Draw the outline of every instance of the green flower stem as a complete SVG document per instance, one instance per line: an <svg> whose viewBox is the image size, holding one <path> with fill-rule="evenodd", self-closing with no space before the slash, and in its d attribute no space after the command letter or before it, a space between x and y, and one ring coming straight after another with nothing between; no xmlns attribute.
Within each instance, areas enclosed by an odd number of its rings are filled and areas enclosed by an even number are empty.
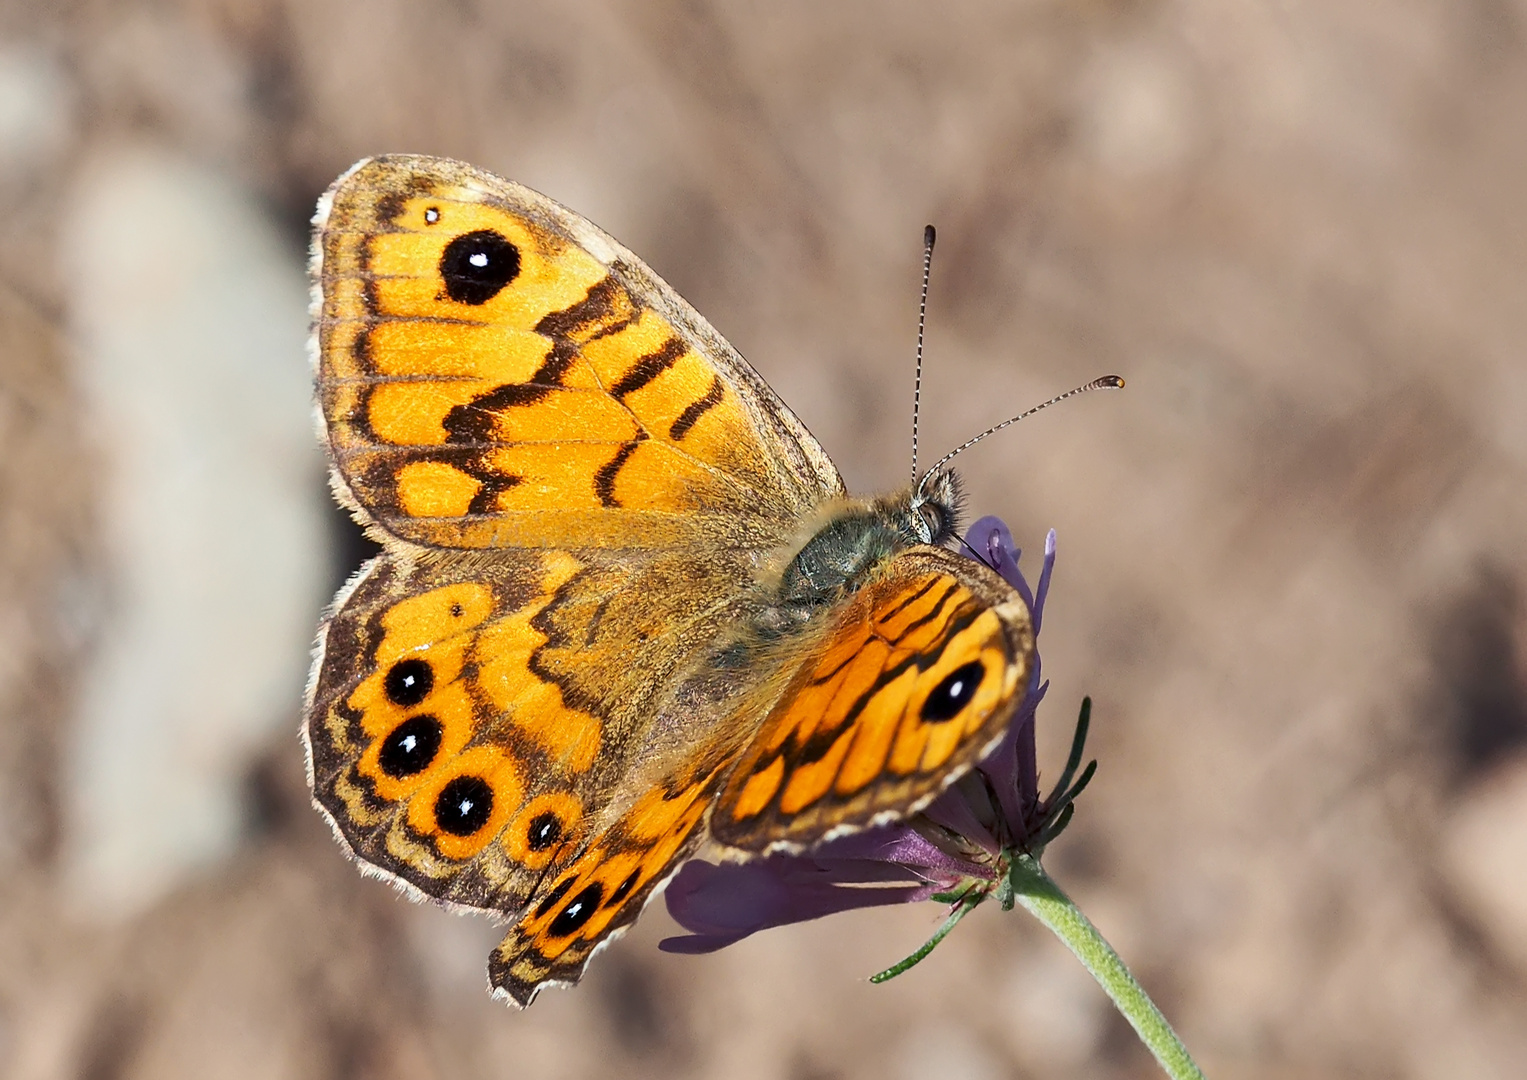
<svg viewBox="0 0 1527 1080"><path fill-rule="evenodd" d="M1059 937L1091 973L1173 1080L1204 1080L1204 1076L1167 1021L1097 929L1046 873L1035 856L1019 853L1011 861L1010 878L1014 899Z"/></svg>

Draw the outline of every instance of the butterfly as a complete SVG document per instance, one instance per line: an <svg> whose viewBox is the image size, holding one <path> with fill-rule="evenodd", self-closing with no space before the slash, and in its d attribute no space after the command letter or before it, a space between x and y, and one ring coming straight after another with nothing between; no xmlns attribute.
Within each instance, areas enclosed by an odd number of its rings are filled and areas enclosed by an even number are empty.
<svg viewBox="0 0 1527 1080"><path fill-rule="evenodd" d="M365 159L340 177L319 202L313 237L313 361L334 494L383 549L340 590L320 629L302 728L313 800L363 870L454 909L488 912L512 923L487 965L494 993L526 1006L543 986L576 984L593 954L635 920L646 901L702 843L732 859L792 850L917 813L998 742L1030 679L1035 646L1027 605L995 571L952 550L960 499L956 474L938 467L910 488L882 498L852 498L821 446L745 360L642 261L585 219L527 188L454 160L402 155Z"/></svg>

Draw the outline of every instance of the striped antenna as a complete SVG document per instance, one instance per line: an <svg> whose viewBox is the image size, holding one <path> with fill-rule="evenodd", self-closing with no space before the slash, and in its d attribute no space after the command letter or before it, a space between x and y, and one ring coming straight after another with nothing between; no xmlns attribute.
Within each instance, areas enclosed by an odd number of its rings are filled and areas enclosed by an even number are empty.
<svg viewBox="0 0 1527 1080"><path fill-rule="evenodd" d="M918 495L925 494L924 489L929 479L941 471L953 458L987 437L1040 411L1067 399L1094 390L1108 388L1122 388L1126 383L1118 375L1106 375L1053 398L987 429L949 452L925 473L919 483L914 473L914 481Z"/></svg>
<svg viewBox="0 0 1527 1080"><path fill-rule="evenodd" d="M912 482L916 485L918 478L918 433L920 406L920 395L927 302L931 269L931 260L936 238L936 232L933 224L925 226L923 270L916 353L912 433Z"/></svg>

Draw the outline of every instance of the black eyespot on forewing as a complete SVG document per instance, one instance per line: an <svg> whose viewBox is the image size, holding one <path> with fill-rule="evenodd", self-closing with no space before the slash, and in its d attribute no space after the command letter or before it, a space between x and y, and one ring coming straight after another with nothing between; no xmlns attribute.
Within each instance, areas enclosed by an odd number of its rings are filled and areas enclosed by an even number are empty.
<svg viewBox="0 0 1527 1080"><path fill-rule="evenodd" d="M609 905L616 905L630 894L640 880L640 870L633 870L611 894L605 904Z"/></svg>
<svg viewBox="0 0 1527 1080"><path fill-rule="evenodd" d="M929 693L922 706L921 717L925 722L934 723L946 722L955 718L974 697L985 675L985 667L978 661L972 661L958 668L947 676Z"/></svg>
<svg viewBox="0 0 1527 1080"><path fill-rule="evenodd" d="M565 878L542 900L535 910L535 917L540 918L545 916L562 898L576 881L576 874Z"/></svg>
<svg viewBox="0 0 1527 1080"><path fill-rule="evenodd" d="M384 681L384 690L390 701L399 706L409 707L419 704L428 696L433 687L433 671L426 661L415 657L396 662L388 671Z"/></svg>
<svg viewBox="0 0 1527 1080"><path fill-rule="evenodd" d="M435 817L440 830L458 836L468 836L478 831L491 816L493 805L493 791L488 782L479 777L467 775L453 778L442 789L435 803Z"/></svg>
<svg viewBox="0 0 1527 1080"><path fill-rule="evenodd" d="M492 230L479 230L458 236L447 245L440 260L439 269L448 296L454 301L471 305L481 305L494 297L520 274L521 258L519 249L504 236Z"/></svg>
<svg viewBox="0 0 1527 1080"><path fill-rule="evenodd" d="M550 923L547 930L548 935L552 937L567 937L581 929L589 920L598 908L603 897L603 886L597 882L589 885L575 896Z"/></svg>
<svg viewBox="0 0 1527 1080"><path fill-rule="evenodd" d="M531 851L540 852L552 846L561 838L563 830L561 820L553 812L544 812L532 819L528 826L526 844Z"/></svg>
<svg viewBox="0 0 1527 1080"><path fill-rule="evenodd" d="M413 776L428 768L438 754L443 736L443 724L435 717L425 713L408 718L386 737L379 750L378 763L383 772L394 778Z"/></svg>

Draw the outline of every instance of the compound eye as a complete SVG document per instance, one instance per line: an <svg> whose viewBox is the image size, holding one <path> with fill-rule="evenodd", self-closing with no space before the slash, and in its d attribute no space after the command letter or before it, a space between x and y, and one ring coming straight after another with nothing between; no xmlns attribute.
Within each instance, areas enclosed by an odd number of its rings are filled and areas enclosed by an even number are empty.
<svg viewBox="0 0 1527 1080"><path fill-rule="evenodd" d="M924 543L935 543L941 538L947 527L947 519L942 507L936 503L924 502L916 507L919 529Z"/></svg>

